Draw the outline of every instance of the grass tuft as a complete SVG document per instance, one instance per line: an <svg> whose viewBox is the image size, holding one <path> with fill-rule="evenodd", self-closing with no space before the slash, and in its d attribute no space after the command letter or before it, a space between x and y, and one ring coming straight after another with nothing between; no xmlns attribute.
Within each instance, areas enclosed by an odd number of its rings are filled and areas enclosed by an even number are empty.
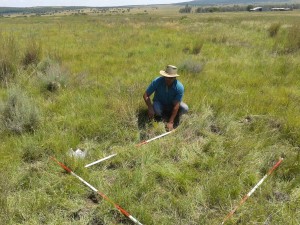
<svg viewBox="0 0 300 225"><path fill-rule="evenodd" d="M182 49L184 50L181 50L185 53L187 53L191 54L196 55L200 54L201 51L204 43L201 41L199 41L195 43L192 47L188 46Z"/></svg>
<svg viewBox="0 0 300 225"><path fill-rule="evenodd" d="M198 42L200 43L196 43L193 47L191 53L195 55L201 54L200 53L201 51L203 46L203 42Z"/></svg>
<svg viewBox="0 0 300 225"><path fill-rule="evenodd" d="M34 163L42 159L43 157L43 150L37 146L33 145L29 146L27 146L27 147L23 149L23 153L22 158L24 162L29 163Z"/></svg>
<svg viewBox="0 0 300 225"><path fill-rule="evenodd" d="M269 36L271 37L275 37L279 31L281 26L281 24L279 23L274 23L268 28Z"/></svg>
<svg viewBox="0 0 300 225"><path fill-rule="evenodd" d="M22 62L24 66L28 66L32 64L35 65L36 65L40 62L42 55L42 49L41 44L39 44L36 40L32 39L34 40L30 40L30 42L28 43L26 48L25 51Z"/></svg>

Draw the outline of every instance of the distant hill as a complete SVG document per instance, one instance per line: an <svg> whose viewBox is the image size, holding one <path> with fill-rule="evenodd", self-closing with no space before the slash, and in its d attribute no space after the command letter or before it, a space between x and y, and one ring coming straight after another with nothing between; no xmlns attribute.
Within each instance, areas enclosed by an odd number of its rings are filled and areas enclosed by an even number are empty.
<svg viewBox="0 0 300 225"><path fill-rule="evenodd" d="M187 2L183 3L179 3L181 4L185 4L202 5L214 5L219 4L217 5L226 4L263 4L270 3L268 4L275 3L290 3L288 4L296 3L300 3L300 0L296 1L288 0L196 0Z"/></svg>

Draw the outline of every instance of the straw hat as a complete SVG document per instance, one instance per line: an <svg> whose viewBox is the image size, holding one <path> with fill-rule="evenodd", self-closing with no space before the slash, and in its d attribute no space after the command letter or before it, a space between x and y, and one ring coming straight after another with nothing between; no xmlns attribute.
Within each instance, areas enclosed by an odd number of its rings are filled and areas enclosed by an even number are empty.
<svg viewBox="0 0 300 225"><path fill-rule="evenodd" d="M177 74L177 67L172 65L169 65L167 66L165 71L161 70L160 73L162 76L167 77L176 77L181 76Z"/></svg>

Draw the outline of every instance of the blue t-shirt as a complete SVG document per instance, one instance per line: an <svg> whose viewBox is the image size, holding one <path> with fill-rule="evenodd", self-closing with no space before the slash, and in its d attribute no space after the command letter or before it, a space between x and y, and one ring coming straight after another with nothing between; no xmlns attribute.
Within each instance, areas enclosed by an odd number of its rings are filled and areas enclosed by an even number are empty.
<svg viewBox="0 0 300 225"><path fill-rule="evenodd" d="M166 106L173 107L173 105L177 102L181 102L183 97L184 91L184 87L180 81L176 80L174 81L170 87L168 87L165 81L165 77L159 77L155 79L154 79L149 86L146 91L147 95L149 96L154 92L155 92L154 96L153 101L158 101L162 104Z"/></svg>

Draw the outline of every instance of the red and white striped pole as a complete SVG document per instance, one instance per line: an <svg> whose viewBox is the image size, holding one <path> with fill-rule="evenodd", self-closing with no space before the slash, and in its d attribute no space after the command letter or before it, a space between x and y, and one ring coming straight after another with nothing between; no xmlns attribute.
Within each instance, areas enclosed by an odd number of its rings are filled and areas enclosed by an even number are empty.
<svg viewBox="0 0 300 225"><path fill-rule="evenodd" d="M175 131L176 130L172 130L172 131L167 132L157 136L148 140L143 141L138 144L137 145L138 148L140 146L146 144L150 142L165 136Z"/></svg>
<svg viewBox="0 0 300 225"><path fill-rule="evenodd" d="M222 223L222 225L229 219L242 204L252 195L255 191L263 182L281 163L283 160L283 158L280 158L280 159L268 172L254 187L250 192L246 194L237 206L225 217Z"/></svg>
<svg viewBox="0 0 300 225"><path fill-rule="evenodd" d="M117 208L121 213L132 221L136 224L140 225L144 225L141 223L135 218L131 215L125 210L121 207L115 203L105 195L99 191L98 190L83 179L72 171L72 170L62 163L57 160L56 158L52 157L50 158L53 160L62 167L65 171L69 172L69 173L77 178L87 186L95 192L99 194L101 197L109 202Z"/></svg>
<svg viewBox="0 0 300 225"><path fill-rule="evenodd" d="M111 158L117 155L118 154L113 154L111 155L96 161L89 164L85 165L85 168L89 167L96 164Z"/></svg>

